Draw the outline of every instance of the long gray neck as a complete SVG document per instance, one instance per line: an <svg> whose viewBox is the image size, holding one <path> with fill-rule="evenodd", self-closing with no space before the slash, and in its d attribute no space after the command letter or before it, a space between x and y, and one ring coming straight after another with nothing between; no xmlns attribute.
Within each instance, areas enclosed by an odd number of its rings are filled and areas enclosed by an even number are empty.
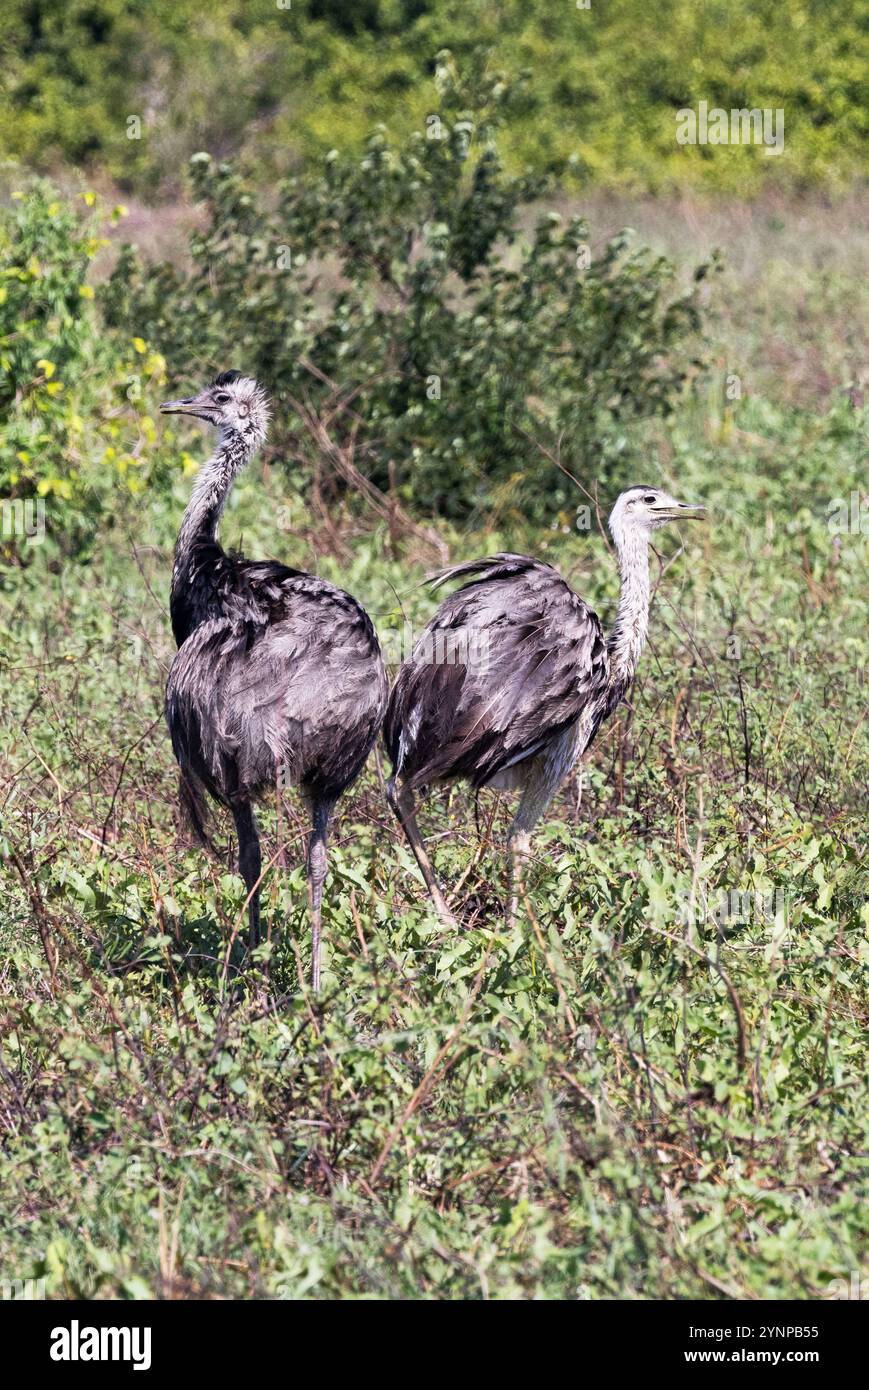
<svg viewBox="0 0 869 1390"><path fill-rule="evenodd" d="M176 562L190 552L196 541L216 541L218 525L234 480L253 456L254 448L240 433L232 432L221 436L216 450L200 471L195 481L191 496L183 518L176 545Z"/></svg>
<svg viewBox="0 0 869 1390"><path fill-rule="evenodd" d="M622 690L626 689L633 680L647 636L650 603L649 538L645 529L625 528L614 535L618 555L621 578L621 588L616 620L608 641L610 661L610 684Z"/></svg>
<svg viewBox="0 0 869 1390"><path fill-rule="evenodd" d="M183 518L176 545L170 596L170 613L176 642L180 646L199 625L217 616L225 604L225 577L224 554L217 539L218 525L234 480L251 459L265 438L264 428L241 433L235 430L222 432L216 450L200 471Z"/></svg>

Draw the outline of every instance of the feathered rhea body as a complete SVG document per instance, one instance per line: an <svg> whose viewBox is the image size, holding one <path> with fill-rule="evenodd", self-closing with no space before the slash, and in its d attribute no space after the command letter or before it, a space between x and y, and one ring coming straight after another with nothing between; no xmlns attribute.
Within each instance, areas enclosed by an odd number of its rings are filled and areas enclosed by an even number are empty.
<svg viewBox="0 0 869 1390"><path fill-rule="evenodd" d="M501 553L486 559L452 567L436 576L435 587L466 576L471 581L445 599L429 624L410 661L402 665L392 690L384 728L385 743L395 772L413 790L444 780L466 778L473 787L516 785L519 775L510 772L530 759L551 756L550 743L559 745L555 757L565 755L581 720L589 740L606 709L610 660L600 620L552 566L527 556ZM445 659L426 660L434 652Z"/></svg>
<svg viewBox="0 0 869 1390"><path fill-rule="evenodd" d="M321 897L326 870L326 834L333 807L363 767L381 725L389 687L376 633L367 613L351 595L315 576L272 561L251 561L223 550L216 529L232 483L266 438L268 403L258 383L234 371L222 374L197 397L164 404L163 412L191 414L219 427L219 446L197 478L177 541L170 602L173 630L178 648L167 683L166 716L182 779L182 794L197 830L203 833L201 789L233 812L239 839L239 866L248 891L251 945L259 943L260 844L251 806L268 794L292 785L300 789L310 809L313 825L306 858L313 932L313 980L318 988Z"/></svg>
<svg viewBox="0 0 869 1390"><path fill-rule="evenodd" d="M335 802L354 780L374 743L386 702L386 679L376 635L366 612L349 594L316 577L273 562L254 562L223 554L209 565L209 575L173 606L173 625L180 644L167 685L166 709L174 750L182 771L198 780L217 801L230 808L240 800L257 801L279 786L298 785L309 800ZM186 610L192 598L204 615L190 627L175 621L177 609Z"/></svg>
<svg viewBox="0 0 869 1390"><path fill-rule="evenodd" d="M621 570L621 591L616 625L607 639L597 616L552 566L528 556L503 553L448 569L433 578L434 587L459 579L469 581L444 600L394 681L384 724L384 742L394 770L387 789L391 805L402 824L441 918L452 919L415 821L415 796L435 784L467 780L471 786L522 792L509 834L510 868L508 920L516 918L523 862L529 852L530 834L571 768L590 746L602 721L614 711L631 685L646 638L650 598L648 552L650 532L668 520L703 512L653 488L631 488L618 499L610 520Z"/></svg>

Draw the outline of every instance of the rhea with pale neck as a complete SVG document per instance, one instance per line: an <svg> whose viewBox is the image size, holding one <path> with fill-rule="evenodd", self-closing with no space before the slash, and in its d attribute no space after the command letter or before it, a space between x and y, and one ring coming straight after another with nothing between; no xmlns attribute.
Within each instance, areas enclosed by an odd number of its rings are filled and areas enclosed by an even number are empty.
<svg viewBox="0 0 869 1390"><path fill-rule="evenodd" d="M485 787L520 793L508 836L509 874L506 921L513 926L524 891L524 866L530 854L530 836L568 774L590 746L602 721L614 712L632 684L647 637L650 605L649 551L653 532L669 522L700 517L705 510L653 487L633 487L619 495L609 519L621 578L618 611L608 638L597 616L551 565L527 556L504 553L455 566L434 577L434 587L459 579L468 581L444 600L394 681L384 724L384 739L393 770L387 785L388 798L413 851L439 917L454 924L453 908L436 876L416 820L416 797L434 785L466 780L475 791ZM431 654L446 652L458 659L432 660Z"/></svg>
<svg viewBox="0 0 869 1390"><path fill-rule="evenodd" d="M388 686L377 636L368 615L354 597L317 577L272 560L252 561L224 550L218 538L219 522L234 481L266 440L270 413L266 393L254 379L229 370L194 396L164 403L162 413L193 416L217 430L216 446L196 477L177 540L170 597L171 618L178 649L167 683L166 715L181 774L182 803L197 834L206 841L206 794L232 812L238 837L239 870L246 887L251 951L261 945L260 900L264 873L253 803L297 786L308 809L311 827L307 853L308 899L312 929L311 976L315 991L320 985L321 903L327 867L327 831L336 803L363 767L382 721Z"/></svg>

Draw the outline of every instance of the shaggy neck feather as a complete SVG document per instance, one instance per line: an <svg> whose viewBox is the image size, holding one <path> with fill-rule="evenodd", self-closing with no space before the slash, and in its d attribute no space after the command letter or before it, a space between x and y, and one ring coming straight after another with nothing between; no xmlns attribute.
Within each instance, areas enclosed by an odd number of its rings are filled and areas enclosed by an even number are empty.
<svg viewBox="0 0 869 1390"><path fill-rule="evenodd" d="M647 636L650 603L649 536L645 530L629 527L615 529L614 534L621 576L621 588L616 621L608 641L611 684L624 687L632 683Z"/></svg>
<svg viewBox="0 0 869 1390"><path fill-rule="evenodd" d="M176 548L177 555L186 552L196 539L215 540L219 522L234 481L250 460L254 451L250 444L239 434L234 432L222 436L214 453L201 469L195 481L189 502L184 514Z"/></svg>
<svg viewBox="0 0 869 1390"><path fill-rule="evenodd" d="M242 427L228 425L221 428L216 449L197 475L176 542L170 596L170 613L176 642L180 646L197 627L215 616L220 609L220 584L225 581L224 555L217 539L218 526L234 481L265 441L268 421L267 403L262 395L248 404L247 419Z"/></svg>

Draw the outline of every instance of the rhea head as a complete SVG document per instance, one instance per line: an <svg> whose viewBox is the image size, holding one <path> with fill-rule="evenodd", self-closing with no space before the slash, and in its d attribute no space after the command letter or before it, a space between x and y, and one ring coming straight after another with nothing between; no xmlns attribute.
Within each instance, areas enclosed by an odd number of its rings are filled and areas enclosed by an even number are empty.
<svg viewBox="0 0 869 1390"><path fill-rule="evenodd" d="M236 370L230 370L221 373L196 396L163 403L160 408L161 413L190 415L209 423L220 431L221 437L240 437L249 449L258 448L266 439L269 417L269 401L264 389L253 379Z"/></svg>
<svg viewBox="0 0 869 1390"><path fill-rule="evenodd" d="M668 493L654 487L634 486L621 493L614 506L609 519L609 528L618 548L635 538L648 539L651 532L658 529L669 521L699 519L705 515L705 508L701 505L681 502Z"/></svg>

